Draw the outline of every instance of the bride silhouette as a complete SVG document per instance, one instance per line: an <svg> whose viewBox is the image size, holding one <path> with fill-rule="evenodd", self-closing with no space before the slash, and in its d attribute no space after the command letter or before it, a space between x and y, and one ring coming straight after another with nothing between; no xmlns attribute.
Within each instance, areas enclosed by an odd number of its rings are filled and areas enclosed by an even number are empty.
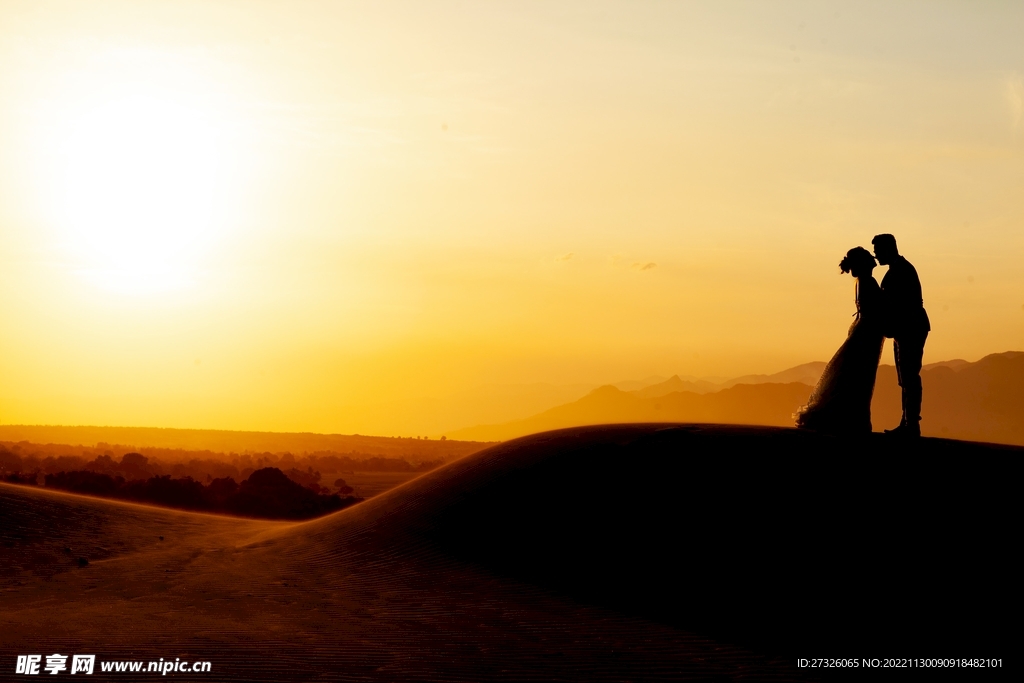
<svg viewBox="0 0 1024 683"><path fill-rule="evenodd" d="M799 428L838 434L871 433L870 408L876 374L884 340L883 331L881 290L872 275L876 262L872 254L861 246L849 250L839 265L843 273L850 272L855 279L856 318L851 326L847 338L826 366L811 394L807 405L801 408L795 416Z"/></svg>

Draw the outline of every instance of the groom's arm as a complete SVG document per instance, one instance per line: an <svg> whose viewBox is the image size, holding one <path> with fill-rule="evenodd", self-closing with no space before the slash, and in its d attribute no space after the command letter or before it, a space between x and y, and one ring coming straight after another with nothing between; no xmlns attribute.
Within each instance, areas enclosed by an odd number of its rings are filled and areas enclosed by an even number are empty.
<svg viewBox="0 0 1024 683"><path fill-rule="evenodd" d="M903 333L916 332L920 326L925 332L930 326L924 313L921 283L915 268L907 261L896 267L891 267L883 280L883 296L886 301L887 315L889 319L886 336L899 336Z"/></svg>

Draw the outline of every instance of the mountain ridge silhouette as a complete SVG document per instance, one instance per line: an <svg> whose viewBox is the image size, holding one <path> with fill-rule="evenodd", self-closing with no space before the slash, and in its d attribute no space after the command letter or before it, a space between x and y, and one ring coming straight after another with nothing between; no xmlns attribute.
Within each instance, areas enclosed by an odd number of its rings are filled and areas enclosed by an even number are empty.
<svg viewBox="0 0 1024 683"><path fill-rule="evenodd" d="M449 438L483 441L504 440L547 430L614 422L690 421L773 426L793 426L793 413L805 403L825 363L813 361L770 375L746 375L723 383L711 392L675 376L664 382L627 392L610 385L599 387L578 400L549 409L523 420L491 425L479 425L449 433ZM976 441L1024 445L1024 352L1009 351L988 355L974 362L957 359L926 364L921 372L925 393L922 429L925 435ZM897 425L901 414L900 394L894 365L880 364L872 404L872 420L875 431Z"/></svg>

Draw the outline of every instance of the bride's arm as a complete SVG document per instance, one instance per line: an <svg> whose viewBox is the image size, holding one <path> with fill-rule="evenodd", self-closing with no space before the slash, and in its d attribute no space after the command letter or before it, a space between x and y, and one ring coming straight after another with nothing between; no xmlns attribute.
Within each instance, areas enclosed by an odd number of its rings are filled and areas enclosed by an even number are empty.
<svg viewBox="0 0 1024 683"><path fill-rule="evenodd" d="M882 293L877 283L872 277L862 279L858 284L860 311L863 315L880 315L882 312L883 301L882 300Z"/></svg>

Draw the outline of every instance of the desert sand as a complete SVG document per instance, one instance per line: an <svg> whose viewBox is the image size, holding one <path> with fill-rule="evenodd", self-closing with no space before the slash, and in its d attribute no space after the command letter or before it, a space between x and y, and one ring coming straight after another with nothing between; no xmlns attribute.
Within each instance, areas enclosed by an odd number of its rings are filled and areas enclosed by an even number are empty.
<svg viewBox="0 0 1024 683"><path fill-rule="evenodd" d="M347 510L304 523L265 522L169 510L0 484L0 648L4 670L12 673L16 654L92 653L100 660L177 658L212 661L210 674L169 674L182 680L432 680L815 680L821 673L796 668L797 657L1007 657L1009 637L1000 626L1014 609L1010 599L1012 546L1019 537L1016 466L1024 449L928 438L907 447L881 437L841 439L780 428L697 425L631 425L574 428L526 437L474 453Z"/></svg>

